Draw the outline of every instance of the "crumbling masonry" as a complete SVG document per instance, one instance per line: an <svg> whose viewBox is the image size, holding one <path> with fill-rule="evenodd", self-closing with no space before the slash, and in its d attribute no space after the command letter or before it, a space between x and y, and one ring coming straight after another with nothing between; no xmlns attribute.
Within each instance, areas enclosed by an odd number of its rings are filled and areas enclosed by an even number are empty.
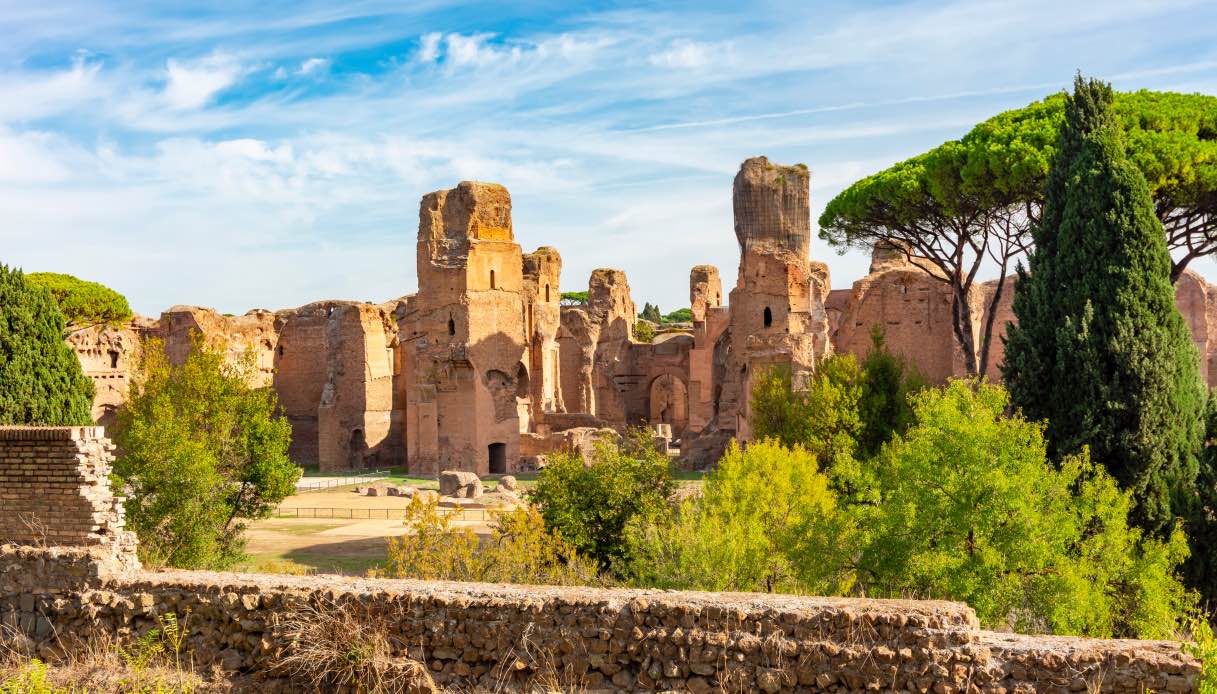
<svg viewBox="0 0 1217 694"><path fill-rule="evenodd" d="M304 684L281 680L289 674L277 665L298 646L284 622L307 608L387 625L392 657L423 664L439 685L458 691L534 691L547 680L569 690L617 692L683 691L698 694L721 691L806 692L908 691L913 692L1191 692L1196 688L1200 665L1175 642L1106 640L1000 634L980 630L973 609L959 603L532 586L140 570L131 538L122 528L122 502L112 495L107 477L109 443L95 427L34 428L0 427L0 497L5 507L39 517L38 526L15 523L8 512L0 516L0 646L21 646L50 663L92 645L137 639L158 625L158 618L175 613L184 623L183 657L201 671L223 670L248 674L262 691L299 691Z"/></svg>
<svg viewBox="0 0 1217 694"><path fill-rule="evenodd" d="M876 248L869 274L848 289L831 290L827 265L810 258L810 173L805 165L780 166L760 157L744 161L735 179L732 199L740 260L734 289L725 295L718 268L697 264L690 273L691 323L662 331L651 344L635 340L637 312L624 271L611 268L592 271L586 305L560 305L561 256L550 246L525 254L514 239L509 191L497 184L469 182L421 198L417 244L418 293L380 304L330 300L275 312L256 310L235 318L197 307L174 306L155 320L139 318L123 329L84 331L69 339L98 388L93 414L104 424L123 401L142 338L160 337L171 360L182 361L197 339L235 360L252 353L255 385L272 385L293 428L292 459L327 470L369 469L403 465L418 475L454 468L483 474L529 470L553 452L586 448L606 431L649 424L662 439L675 441L689 466L713 465L731 438L748 439L748 396L756 373L778 364L789 369L799 383L833 350L863 355L871 348L871 329L881 327L888 347L909 357L932 382L963 375L963 359L951 333L949 286L933 277L934 270L895 248ZM1176 284L1177 302L1190 327L1210 382L1217 383L1217 289L1189 271ZM996 377L1014 290L1008 285L999 306L988 374ZM969 307L978 330L995 283L975 286Z"/></svg>

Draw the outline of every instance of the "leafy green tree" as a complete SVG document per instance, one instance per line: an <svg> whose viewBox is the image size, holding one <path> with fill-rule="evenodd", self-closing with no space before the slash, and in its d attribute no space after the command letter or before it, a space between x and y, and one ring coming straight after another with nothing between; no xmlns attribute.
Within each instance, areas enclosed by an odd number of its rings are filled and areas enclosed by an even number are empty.
<svg viewBox="0 0 1217 694"><path fill-rule="evenodd" d="M657 324L663 321L658 305L653 305L647 302L639 315L639 317Z"/></svg>
<svg viewBox="0 0 1217 694"><path fill-rule="evenodd" d="M729 591L800 592L835 595L849 590L851 583L852 523L838 505L815 456L797 445L791 450L770 439L752 443L743 451L734 441L714 472L704 481L702 497L685 501L674 518L662 517L629 525L632 561L625 573L638 585L666 588Z"/></svg>
<svg viewBox="0 0 1217 694"><path fill-rule="evenodd" d="M903 433L914 421L910 398L912 394L926 387L926 380L914 365L905 356L892 354L885 344L882 328L875 325L871 332L872 348L862 362L862 389L858 403L858 411L863 426L858 435L858 453L863 460L870 459L878 453L882 446L897 434Z"/></svg>
<svg viewBox="0 0 1217 694"><path fill-rule="evenodd" d="M99 326L117 326L131 318L132 312L125 297L111 289L98 283L81 280L71 275L52 273L32 273L26 276L28 282L46 289L53 295L67 321L66 332L71 333Z"/></svg>
<svg viewBox="0 0 1217 694"><path fill-rule="evenodd" d="M573 306L586 305L589 300L589 291L577 291L575 292L562 292L560 295L560 304L564 306Z"/></svg>
<svg viewBox="0 0 1217 694"><path fill-rule="evenodd" d="M0 424L25 425L86 425L92 422L91 411L94 389L91 380L84 376L78 358L64 342L64 318L50 293L28 281L20 270L0 264Z"/></svg>
<svg viewBox="0 0 1217 694"><path fill-rule="evenodd" d="M1170 634L1191 599L1174 573L1187 554L1186 538L1177 529L1165 543L1147 536L1127 522L1131 499L1101 467L1091 463L1085 453L1065 458L1059 469L1049 461L1041 426L1017 415L1007 418L1008 394L1000 386L954 381L941 389L928 389L913 396L916 425L887 445L875 463L880 503L854 508L865 540L858 562L859 586L869 595L936 597L967 601L986 626L1008 625L1020 631L1163 638Z"/></svg>
<svg viewBox="0 0 1217 694"><path fill-rule="evenodd" d="M692 322L693 318L691 308L686 307L673 311L662 318L662 323L685 323Z"/></svg>
<svg viewBox="0 0 1217 694"><path fill-rule="evenodd" d="M1164 537L1175 516L1185 511L1194 493L1204 391L1189 330L1175 305L1167 246L1144 176L1127 158L1110 87L1097 81L1084 82L1079 75L1073 95L1067 99L1066 114L1046 188L1042 218L1034 228L1035 251L1030 255L1028 271L1020 268L1013 308L1018 320L1007 331L1004 373L1014 404L1033 420L1046 420L1051 454L1057 459L1087 448L1134 497L1136 523Z"/></svg>
<svg viewBox="0 0 1217 694"><path fill-rule="evenodd" d="M793 391L790 368L774 366L758 376L754 382L750 405L751 412L750 423L754 437L758 439L772 438L788 448L802 447L818 459L822 469L829 470L840 462L852 459L863 425L859 413L859 403L863 390L863 375L853 355L833 355L821 363L805 390Z"/></svg>
<svg viewBox="0 0 1217 694"><path fill-rule="evenodd" d="M624 530L631 521L653 518L670 512L667 500L675 488L668 459L657 451L649 433L644 430L633 430L619 446L603 440L597 443L591 462L586 465L578 452L553 456L542 470L535 486L530 492L530 499L538 505L547 527L571 544L578 552L595 560L605 569L628 562L628 548Z"/></svg>
<svg viewBox="0 0 1217 694"><path fill-rule="evenodd" d="M634 339L638 342L648 344L653 342L656 336L656 331L652 324L644 321L639 321L634 324L633 335Z"/></svg>
<svg viewBox="0 0 1217 694"><path fill-rule="evenodd" d="M1191 553L1186 569L1189 584L1199 590L1202 597L1212 605L1217 606L1217 391L1210 391L1206 404L1205 415L1205 443L1201 456L1195 496L1191 501L1191 508L1188 517L1188 531L1191 547Z"/></svg>
<svg viewBox="0 0 1217 694"><path fill-rule="evenodd" d="M1001 282L989 299L988 319L976 332L967 305L982 265L988 262L1002 280L1030 244L1030 227L1040 218L1045 186L1065 111L1065 95L1058 94L1020 109L1002 113L978 125L966 135L859 181L830 201L820 219L821 237L840 249L855 247L868 250L881 241L929 261L916 264L952 290L952 326L970 375L985 375L998 307L1005 289ZM1115 95L1115 112L1126 134L1130 158L1149 181L1157 215L1164 224L1168 244L1177 257L1170 274L1175 280L1192 259L1217 251L1217 97L1141 91Z"/></svg>
<svg viewBox="0 0 1217 694"><path fill-rule="evenodd" d="M197 335L194 348L180 366L171 365L159 340L146 343L127 405L119 410L115 438L120 451L113 470L125 490L127 523L139 537L141 557L146 563L184 568L223 568L242 558L244 521L267 517L281 500L292 493L302 471L286 456L292 428L285 418L277 417L278 403L273 390L248 386L256 367L252 353L236 364L226 364L223 355L208 350Z"/></svg>

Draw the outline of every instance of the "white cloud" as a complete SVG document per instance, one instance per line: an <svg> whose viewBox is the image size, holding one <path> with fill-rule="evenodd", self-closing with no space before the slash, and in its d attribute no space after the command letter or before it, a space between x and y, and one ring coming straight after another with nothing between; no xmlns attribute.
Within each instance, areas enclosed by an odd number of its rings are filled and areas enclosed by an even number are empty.
<svg viewBox="0 0 1217 694"><path fill-rule="evenodd" d="M500 48L487 44L487 40L495 35L487 33L467 35L452 33L445 36L445 60L450 64L456 66L483 66L503 60L517 60L521 54L518 46L508 49Z"/></svg>
<svg viewBox="0 0 1217 694"><path fill-rule="evenodd" d="M214 95L237 82L241 74L241 65L231 56L217 53L208 57L190 62L180 62L174 59L168 59L166 70L166 82L163 94L164 99L171 108L182 110L197 109L208 103Z"/></svg>
<svg viewBox="0 0 1217 694"><path fill-rule="evenodd" d="M442 39L442 33L438 32L434 32L424 35L420 40L420 47L416 58L421 62L426 63L432 63L436 61L440 54L440 43Z"/></svg>
<svg viewBox="0 0 1217 694"><path fill-rule="evenodd" d="M648 59L651 64L665 68L690 69L703 67L711 62L715 53L719 53L727 48L723 45L713 45L691 41L686 39L680 39L671 43L666 50L653 54Z"/></svg>
<svg viewBox="0 0 1217 694"><path fill-rule="evenodd" d="M328 69L331 62L327 59L312 57L302 62L297 72L298 75L306 76L316 74Z"/></svg>
<svg viewBox="0 0 1217 694"><path fill-rule="evenodd" d="M58 183L69 179L72 170L54 150L62 147L53 134L39 132L8 132L0 128L0 182L20 184Z"/></svg>

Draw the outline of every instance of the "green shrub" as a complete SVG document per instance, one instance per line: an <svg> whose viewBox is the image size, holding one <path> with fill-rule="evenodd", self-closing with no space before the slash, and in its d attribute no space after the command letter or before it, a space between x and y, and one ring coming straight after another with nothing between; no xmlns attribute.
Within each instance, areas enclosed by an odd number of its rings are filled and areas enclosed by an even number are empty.
<svg viewBox="0 0 1217 694"><path fill-rule="evenodd" d="M1202 668L1196 690L1197 694L1217 694L1217 639L1214 635L1212 623L1207 615L1197 611L1189 618L1188 623L1189 630L1192 640L1184 645L1184 649L1200 660Z"/></svg>
<svg viewBox="0 0 1217 694"><path fill-rule="evenodd" d="M400 537L388 538L388 557L384 568L372 572L379 576L428 580L446 580L553 585L587 585L599 582L596 564L578 554L572 545L548 530L536 507L526 506L496 513L492 525L492 535L484 544L468 527L452 528L450 514L440 510L435 500L424 500L417 494L405 510L405 524L410 531Z"/></svg>
<svg viewBox="0 0 1217 694"><path fill-rule="evenodd" d="M603 440L598 442L590 464L586 466L579 453L566 453L551 457L530 493L530 499L538 505L547 527L575 547L578 552L594 559L603 569L628 564L629 551L625 531L629 523L670 513L667 499L675 488L667 458L655 449L651 435L645 430L633 430L620 446Z"/></svg>
<svg viewBox="0 0 1217 694"><path fill-rule="evenodd" d="M648 322L641 320L635 323L633 336L635 341L648 344L653 342L656 335L656 331L653 325Z"/></svg>
<svg viewBox="0 0 1217 694"><path fill-rule="evenodd" d="M651 587L721 591L801 592L832 595L847 591L852 581L851 556L854 541L852 525L847 515L840 510L814 455L800 447L788 449L772 439L753 443L743 450L734 441L714 473L705 480L702 496L683 502L674 518L657 517L632 522L628 533L632 547L628 576L636 584Z"/></svg>
<svg viewBox="0 0 1217 694"><path fill-rule="evenodd" d="M983 624L1033 632L1165 638L1175 630L1177 617L1192 602L1175 573L1187 554L1186 540L1179 530L1162 542L1129 525L1130 496L1084 453L1065 459L1059 468L1049 461L1042 425L1005 415L1010 400L1002 387L954 380L944 388L927 390L913 397L916 424L892 442L874 462L879 503L855 508L859 525L868 539L858 560L860 584L868 594L964 600L976 610Z"/></svg>

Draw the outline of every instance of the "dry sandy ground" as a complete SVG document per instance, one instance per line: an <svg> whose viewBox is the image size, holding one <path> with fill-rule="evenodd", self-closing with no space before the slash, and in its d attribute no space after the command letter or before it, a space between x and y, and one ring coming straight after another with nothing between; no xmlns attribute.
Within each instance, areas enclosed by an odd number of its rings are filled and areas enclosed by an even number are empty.
<svg viewBox="0 0 1217 694"><path fill-rule="evenodd" d="M385 538L405 534L402 518L409 499L402 497L370 497L353 493L352 486L330 490L301 493L284 500L280 507L285 510L300 509L317 509L317 511L302 511L305 515L318 514L319 518L272 518L252 523L246 534L248 540L247 551L252 557L241 568L245 570L281 573L337 573L362 576L370 568L383 562L386 556ZM357 512L385 509L387 518L359 519L325 518L332 513L327 509L333 509L332 514L342 516L347 509ZM484 520L454 520L451 527L466 527L483 536L490 533L489 525Z"/></svg>

